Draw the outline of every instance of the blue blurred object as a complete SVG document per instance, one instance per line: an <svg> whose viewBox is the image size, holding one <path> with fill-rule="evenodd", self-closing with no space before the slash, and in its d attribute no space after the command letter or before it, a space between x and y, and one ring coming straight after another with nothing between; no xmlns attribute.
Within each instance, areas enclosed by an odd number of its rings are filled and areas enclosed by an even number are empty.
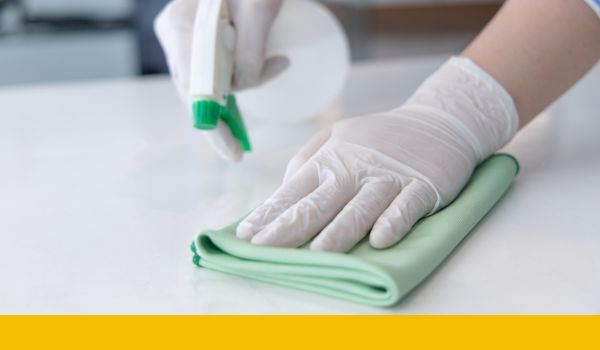
<svg viewBox="0 0 600 350"><path fill-rule="evenodd" d="M163 73L167 73L168 71L164 55L153 30L153 21L156 16L169 0L135 0L135 14L134 20L138 41L138 46L140 61L140 74L145 75Z"/></svg>

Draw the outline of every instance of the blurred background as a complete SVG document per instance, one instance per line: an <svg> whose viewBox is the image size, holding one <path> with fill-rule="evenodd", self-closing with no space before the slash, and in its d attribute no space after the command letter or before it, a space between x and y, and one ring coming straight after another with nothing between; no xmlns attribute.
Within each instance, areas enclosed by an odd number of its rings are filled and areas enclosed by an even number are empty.
<svg viewBox="0 0 600 350"><path fill-rule="evenodd" d="M166 73L164 57L153 33L152 26L154 17L169 0L0 0L0 86L117 78ZM354 60L388 59L457 53L479 32L499 8L501 0L330 0L323 1L339 18L348 33Z"/></svg>

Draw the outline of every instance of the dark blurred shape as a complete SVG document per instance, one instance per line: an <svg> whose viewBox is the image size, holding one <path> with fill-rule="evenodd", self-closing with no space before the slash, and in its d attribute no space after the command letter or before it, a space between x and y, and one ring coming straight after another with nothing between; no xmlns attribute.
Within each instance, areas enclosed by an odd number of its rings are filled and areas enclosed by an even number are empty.
<svg viewBox="0 0 600 350"><path fill-rule="evenodd" d="M67 32L88 31L95 31L128 29L132 27L132 18L130 14L124 14L116 16L99 16L89 12L83 13L77 13L57 14L54 12L48 13L32 11L23 0L0 0L0 34L33 33ZM4 23L5 17L10 17L10 28L5 28L6 24ZM9 11L13 12L6 16L6 14Z"/></svg>
<svg viewBox="0 0 600 350"><path fill-rule="evenodd" d="M4 35L8 33L11 33L19 29L23 20L25 10L23 4L21 0L0 0L0 35Z"/></svg>
<svg viewBox="0 0 600 350"><path fill-rule="evenodd" d="M385 6L373 6L378 1L350 0L325 0L329 7L340 20L348 35L353 60L402 58L444 54L457 54L468 45L500 8L502 0L470 1L429 0L415 1L381 1Z"/></svg>
<svg viewBox="0 0 600 350"><path fill-rule="evenodd" d="M98 19L93 17L79 16L27 16L24 23L27 32L46 32L55 31L53 32L64 31L70 32L77 31L89 31L100 30L123 29L131 28L131 19L128 17L109 19Z"/></svg>
<svg viewBox="0 0 600 350"><path fill-rule="evenodd" d="M480 31L492 18L500 8L500 3L491 3L443 4L443 3L436 6L411 6L393 7L382 9L371 9L369 15L371 17L373 25L373 30L384 32L398 32L407 33L455 31Z"/></svg>
<svg viewBox="0 0 600 350"><path fill-rule="evenodd" d="M153 26L153 21L156 16L169 0L135 0L135 16L134 20L138 41L138 46L140 61L140 74L145 75L167 73L168 71L164 54L154 33Z"/></svg>

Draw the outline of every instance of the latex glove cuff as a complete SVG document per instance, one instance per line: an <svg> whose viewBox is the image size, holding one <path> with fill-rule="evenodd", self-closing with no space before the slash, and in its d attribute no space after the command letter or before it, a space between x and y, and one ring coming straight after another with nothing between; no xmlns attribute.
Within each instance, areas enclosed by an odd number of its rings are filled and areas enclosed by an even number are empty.
<svg viewBox="0 0 600 350"><path fill-rule="evenodd" d="M512 98L503 86L488 73L468 58L454 57L449 60L424 82L415 93L400 109L416 111L429 115L443 118L453 124L453 129L467 142L474 153L475 160L477 164L481 162L509 142L516 133L519 123L518 113Z"/></svg>

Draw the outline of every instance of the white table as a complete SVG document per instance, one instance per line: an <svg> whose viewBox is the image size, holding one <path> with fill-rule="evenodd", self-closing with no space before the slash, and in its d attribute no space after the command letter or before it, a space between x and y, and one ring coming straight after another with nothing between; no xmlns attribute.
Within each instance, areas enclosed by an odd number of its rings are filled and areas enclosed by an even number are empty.
<svg viewBox="0 0 600 350"><path fill-rule="evenodd" d="M318 128L314 125L294 126L270 126L249 120L256 151L241 165L228 166L216 159L190 124L166 78L45 86L0 90L0 313L452 313L600 313L600 220L598 215L600 192L600 70L596 70L549 111L521 133L509 148L522 162L522 171L507 196L425 283L394 309L377 309L200 269L192 265L188 246L198 230L223 226L265 198L278 185L286 161L297 147ZM355 115L398 105L442 59L436 58L411 62L393 62L356 66L340 102L319 121L324 123L340 115Z"/></svg>

